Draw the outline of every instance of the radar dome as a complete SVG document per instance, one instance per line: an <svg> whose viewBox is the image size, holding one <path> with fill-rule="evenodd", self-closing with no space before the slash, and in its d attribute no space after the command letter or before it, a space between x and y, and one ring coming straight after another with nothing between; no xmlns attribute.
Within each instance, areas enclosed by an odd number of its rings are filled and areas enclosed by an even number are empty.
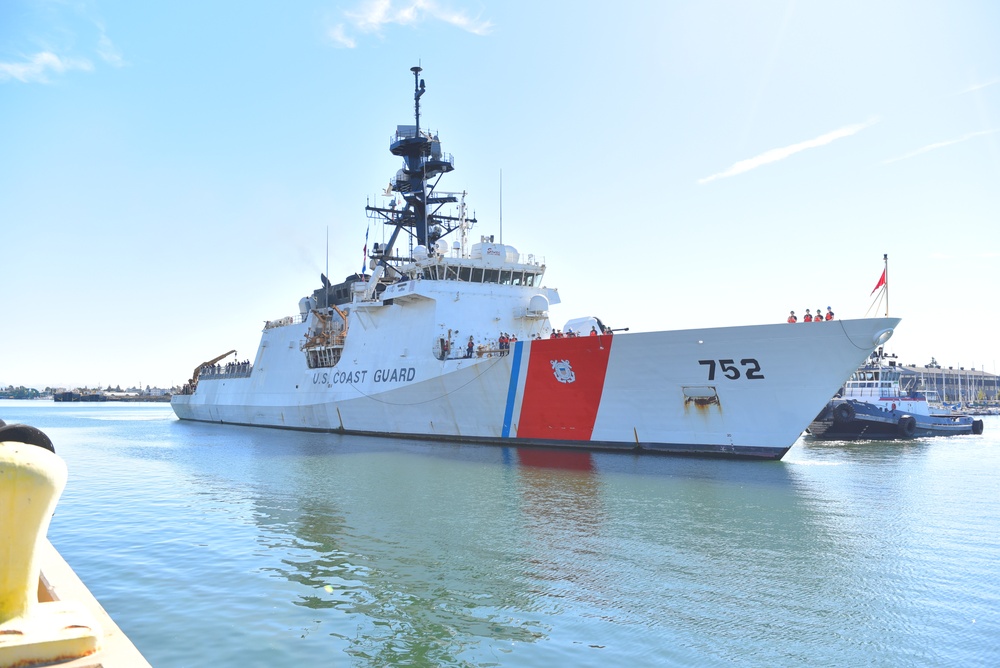
<svg viewBox="0 0 1000 668"><path fill-rule="evenodd" d="M536 294L530 298L527 310L529 314L537 315L541 315L547 312L549 308L549 301L544 295Z"/></svg>

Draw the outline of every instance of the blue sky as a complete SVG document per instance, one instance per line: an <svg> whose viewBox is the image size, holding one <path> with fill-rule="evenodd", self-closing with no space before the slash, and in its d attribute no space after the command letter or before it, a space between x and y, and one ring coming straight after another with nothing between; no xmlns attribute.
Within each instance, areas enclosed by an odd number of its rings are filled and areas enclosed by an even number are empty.
<svg viewBox="0 0 1000 668"><path fill-rule="evenodd" d="M889 347L906 362L997 369L1000 231L1000 4L992 2L874 2L703 1L538 3L452 0L162 3L6 1L0 3L0 212L4 275L0 288L0 386L169 385L182 383L198 363L232 348L252 359L263 321L296 313L298 300L316 288L327 261L334 279L358 271L368 222L363 210L399 168L387 145L395 126L412 122L412 65L424 67L423 126L438 131L457 168L442 186L466 191L479 222L472 235L499 234L501 170L504 241L547 261L546 285L559 288L563 303L552 310L555 325L585 314L637 331L785 321L788 311L832 307L840 318L885 312L870 296L889 254L890 313L904 319Z"/></svg>

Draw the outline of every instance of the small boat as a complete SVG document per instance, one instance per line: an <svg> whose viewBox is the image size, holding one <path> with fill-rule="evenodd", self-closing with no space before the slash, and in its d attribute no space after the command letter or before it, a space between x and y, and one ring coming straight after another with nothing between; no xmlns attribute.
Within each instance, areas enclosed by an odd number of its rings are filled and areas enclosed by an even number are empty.
<svg viewBox="0 0 1000 668"><path fill-rule="evenodd" d="M7 425L0 419L0 667L30 668L36 666L67 668L149 668L149 664L46 538L49 522L66 480L66 467L47 436L37 428L18 424Z"/></svg>
<svg viewBox="0 0 1000 668"><path fill-rule="evenodd" d="M881 348L870 356L867 362L857 370L845 384L839 396L829 402L809 426L808 431L813 437L829 440L887 440L983 433L983 421L934 402L932 393L901 387L901 372L893 360L887 360Z"/></svg>

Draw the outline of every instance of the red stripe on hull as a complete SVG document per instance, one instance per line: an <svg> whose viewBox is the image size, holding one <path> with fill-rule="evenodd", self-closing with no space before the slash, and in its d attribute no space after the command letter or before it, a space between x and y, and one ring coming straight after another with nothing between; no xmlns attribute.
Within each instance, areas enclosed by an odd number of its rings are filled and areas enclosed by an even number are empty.
<svg viewBox="0 0 1000 668"><path fill-rule="evenodd" d="M521 409L517 429L517 438L590 441L602 395L612 341L612 336L588 337L538 340L532 343L525 382Z"/></svg>

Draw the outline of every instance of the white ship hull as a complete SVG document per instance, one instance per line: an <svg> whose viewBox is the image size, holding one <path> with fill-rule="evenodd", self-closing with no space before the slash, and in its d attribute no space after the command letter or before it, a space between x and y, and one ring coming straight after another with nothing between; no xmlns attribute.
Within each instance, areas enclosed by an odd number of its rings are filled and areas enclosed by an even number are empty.
<svg viewBox="0 0 1000 668"><path fill-rule="evenodd" d="M844 381L899 322L895 318L835 321L816 327L784 324L518 341L507 354L442 360L407 349L413 328L375 327L380 318L375 317L357 347L348 342L335 368L308 369L300 346L307 333L304 322L266 329L250 376L201 379L194 394L174 396L172 406L180 419L294 429L519 444L780 458Z"/></svg>

